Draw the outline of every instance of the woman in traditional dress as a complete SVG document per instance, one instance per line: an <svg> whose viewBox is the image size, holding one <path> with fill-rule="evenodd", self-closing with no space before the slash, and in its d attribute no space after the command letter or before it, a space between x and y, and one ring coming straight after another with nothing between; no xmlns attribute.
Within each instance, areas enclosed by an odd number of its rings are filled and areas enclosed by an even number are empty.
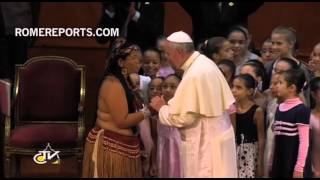
<svg viewBox="0 0 320 180"><path fill-rule="evenodd" d="M142 105L141 98L137 98L138 94L133 92L131 88L131 83L129 78L129 74L138 72L141 66L141 52L138 46L126 42L119 47L114 49L106 69L104 78L99 91L97 106L97 116L95 126L89 133L86 140L83 164L83 170L82 177L123 177L127 178L142 177L140 147L140 142L138 134L137 126L141 121L149 116L150 112L146 107Z"/></svg>

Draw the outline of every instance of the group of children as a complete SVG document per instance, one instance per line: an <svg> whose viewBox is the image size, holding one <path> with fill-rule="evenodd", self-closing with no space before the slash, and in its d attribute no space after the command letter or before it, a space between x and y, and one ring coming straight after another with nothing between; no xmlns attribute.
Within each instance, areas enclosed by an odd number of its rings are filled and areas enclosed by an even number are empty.
<svg viewBox="0 0 320 180"><path fill-rule="evenodd" d="M264 42L258 55L252 52L249 48L251 36L246 28L238 26L231 30L227 37L213 37L200 44L198 50L214 61L223 73L234 95L236 102L228 111L235 131L238 162L238 177L320 177L320 77L316 77L319 73L319 65L315 62L320 60L320 44L316 45L311 55L311 59L308 65L295 58L296 46L296 39L294 29L283 27L278 27L273 30L269 39ZM154 111L152 116L139 124L140 135L143 145L143 169L145 177L181 177L179 148L181 136L177 128L165 126L160 123L158 113ZM160 39L157 48L151 48L144 51L142 63L143 75L131 74L130 77L135 91L143 97L145 104L149 104L151 97L160 96L167 102L173 97L182 77L183 72L172 70L161 50L162 39Z"/></svg>
<svg viewBox="0 0 320 180"><path fill-rule="evenodd" d="M263 43L259 57L249 50L250 35L245 27L236 27L231 30L227 38L219 37L210 38L200 46L200 50L214 61L222 71L229 83L236 100L235 107L230 108L230 114L236 134L238 173L238 177L319 177L319 148L317 142L319 138L318 132L320 116L318 107L319 105L320 77L313 76L319 76L320 44L315 46L308 64L303 63L295 58L296 48L296 38L294 29L283 27L278 27L273 30L270 38ZM233 58L226 58L228 47L234 51Z"/></svg>
<svg viewBox="0 0 320 180"><path fill-rule="evenodd" d="M143 143L144 151L146 155L143 164L144 177L152 176L163 177L181 177L180 170L179 149L180 139L180 135L177 128L170 127L163 125L159 122L159 117L157 112L153 112L150 118L142 121L139 125L140 131L140 135ZM173 96L177 87L178 87L180 81L180 77L174 74L170 74L164 78L162 77L156 77L151 80L148 86L147 90L148 98L150 99L156 96L162 96L167 103ZM134 76L140 76L138 75L131 75Z"/></svg>

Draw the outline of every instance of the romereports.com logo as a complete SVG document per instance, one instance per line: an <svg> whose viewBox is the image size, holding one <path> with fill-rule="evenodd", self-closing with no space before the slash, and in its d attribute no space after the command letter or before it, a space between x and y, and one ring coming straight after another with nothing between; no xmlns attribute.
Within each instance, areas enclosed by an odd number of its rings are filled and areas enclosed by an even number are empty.
<svg viewBox="0 0 320 180"><path fill-rule="evenodd" d="M119 28L98 28L94 29L92 28L15 28L15 36L18 37L96 37L94 36L103 37L118 37L119 35Z"/></svg>

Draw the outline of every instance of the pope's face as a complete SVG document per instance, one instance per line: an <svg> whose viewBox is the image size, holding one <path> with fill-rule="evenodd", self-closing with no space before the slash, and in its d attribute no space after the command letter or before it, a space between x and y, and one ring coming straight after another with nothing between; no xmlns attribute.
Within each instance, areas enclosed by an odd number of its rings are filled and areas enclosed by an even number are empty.
<svg viewBox="0 0 320 180"><path fill-rule="evenodd" d="M182 64L180 62L181 57L180 56L179 51L170 44L170 42L166 42L163 48L164 53L167 58L172 66L173 66L174 69L179 69Z"/></svg>

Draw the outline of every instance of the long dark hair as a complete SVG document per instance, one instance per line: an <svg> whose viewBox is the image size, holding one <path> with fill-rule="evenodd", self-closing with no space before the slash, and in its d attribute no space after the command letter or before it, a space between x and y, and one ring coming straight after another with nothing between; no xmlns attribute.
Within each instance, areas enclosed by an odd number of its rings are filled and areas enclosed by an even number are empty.
<svg viewBox="0 0 320 180"><path fill-rule="evenodd" d="M254 90L256 88L257 84L257 82L252 75L248 74L240 74L236 76L235 79L240 79L244 81L244 84L247 89L252 89Z"/></svg>
<svg viewBox="0 0 320 180"><path fill-rule="evenodd" d="M252 75L248 74L241 74L237 75L234 79L239 79L243 81L244 82L244 86L248 89L252 89L253 90L252 99L255 95L255 90L257 86L257 82Z"/></svg>
<svg viewBox="0 0 320 180"><path fill-rule="evenodd" d="M236 67L236 66L232 60L227 59L223 59L217 63L218 67L220 65L226 65L230 70L232 74L231 77L231 83L235 77Z"/></svg>
<svg viewBox="0 0 320 180"><path fill-rule="evenodd" d="M227 38L231 33L236 32L241 32L245 37L246 42L249 38L249 33L247 28L241 25L234 25L236 26L232 26L229 30Z"/></svg>
<svg viewBox="0 0 320 180"><path fill-rule="evenodd" d="M290 64L290 69L299 69L299 64L294 60L290 58L285 57L281 57L277 62L278 63L281 61L286 62L289 66Z"/></svg>
<svg viewBox="0 0 320 180"><path fill-rule="evenodd" d="M223 45L223 43L227 41L227 39L223 37L217 36L218 37L213 37L207 40L201 48L202 53L208 57L208 58L212 59L213 54L218 54L221 49Z"/></svg>
<svg viewBox="0 0 320 180"><path fill-rule="evenodd" d="M114 76L119 80L125 91L126 97L128 104L128 109L130 113L134 112L136 110L133 104L134 100L134 94L130 86L132 86L132 83L129 77L126 78L122 73L122 69L119 65L119 60L122 59L124 60L133 50L140 50L140 49L137 45L127 42L118 47L118 48L113 49L105 70L103 79L101 83L101 85L105 77L110 76Z"/></svg>
<svg viewBox="0 0 320 180"><path fill-rule="evenodd" d="M278 73L282 75L283 75L286 82L287 82L288 86L293 85L297 86L296 87L296 94L298 94L302 91L304 86L306 82L305 74L304 74L303 70L299 69L289 69L289 70Z"/></svg>
<svg viewBox="0 0 320 180"><path fill-rule="evenodd" d="M267 79L266 75L266 71L264 67L263 63L256 59L252 59L248 61L243 65L243 66L247 65L253 67L254 69L255 74L260 77L261 77L262 81L262 84L261 91L263 91L267 89L268 89Z"/></svg>

